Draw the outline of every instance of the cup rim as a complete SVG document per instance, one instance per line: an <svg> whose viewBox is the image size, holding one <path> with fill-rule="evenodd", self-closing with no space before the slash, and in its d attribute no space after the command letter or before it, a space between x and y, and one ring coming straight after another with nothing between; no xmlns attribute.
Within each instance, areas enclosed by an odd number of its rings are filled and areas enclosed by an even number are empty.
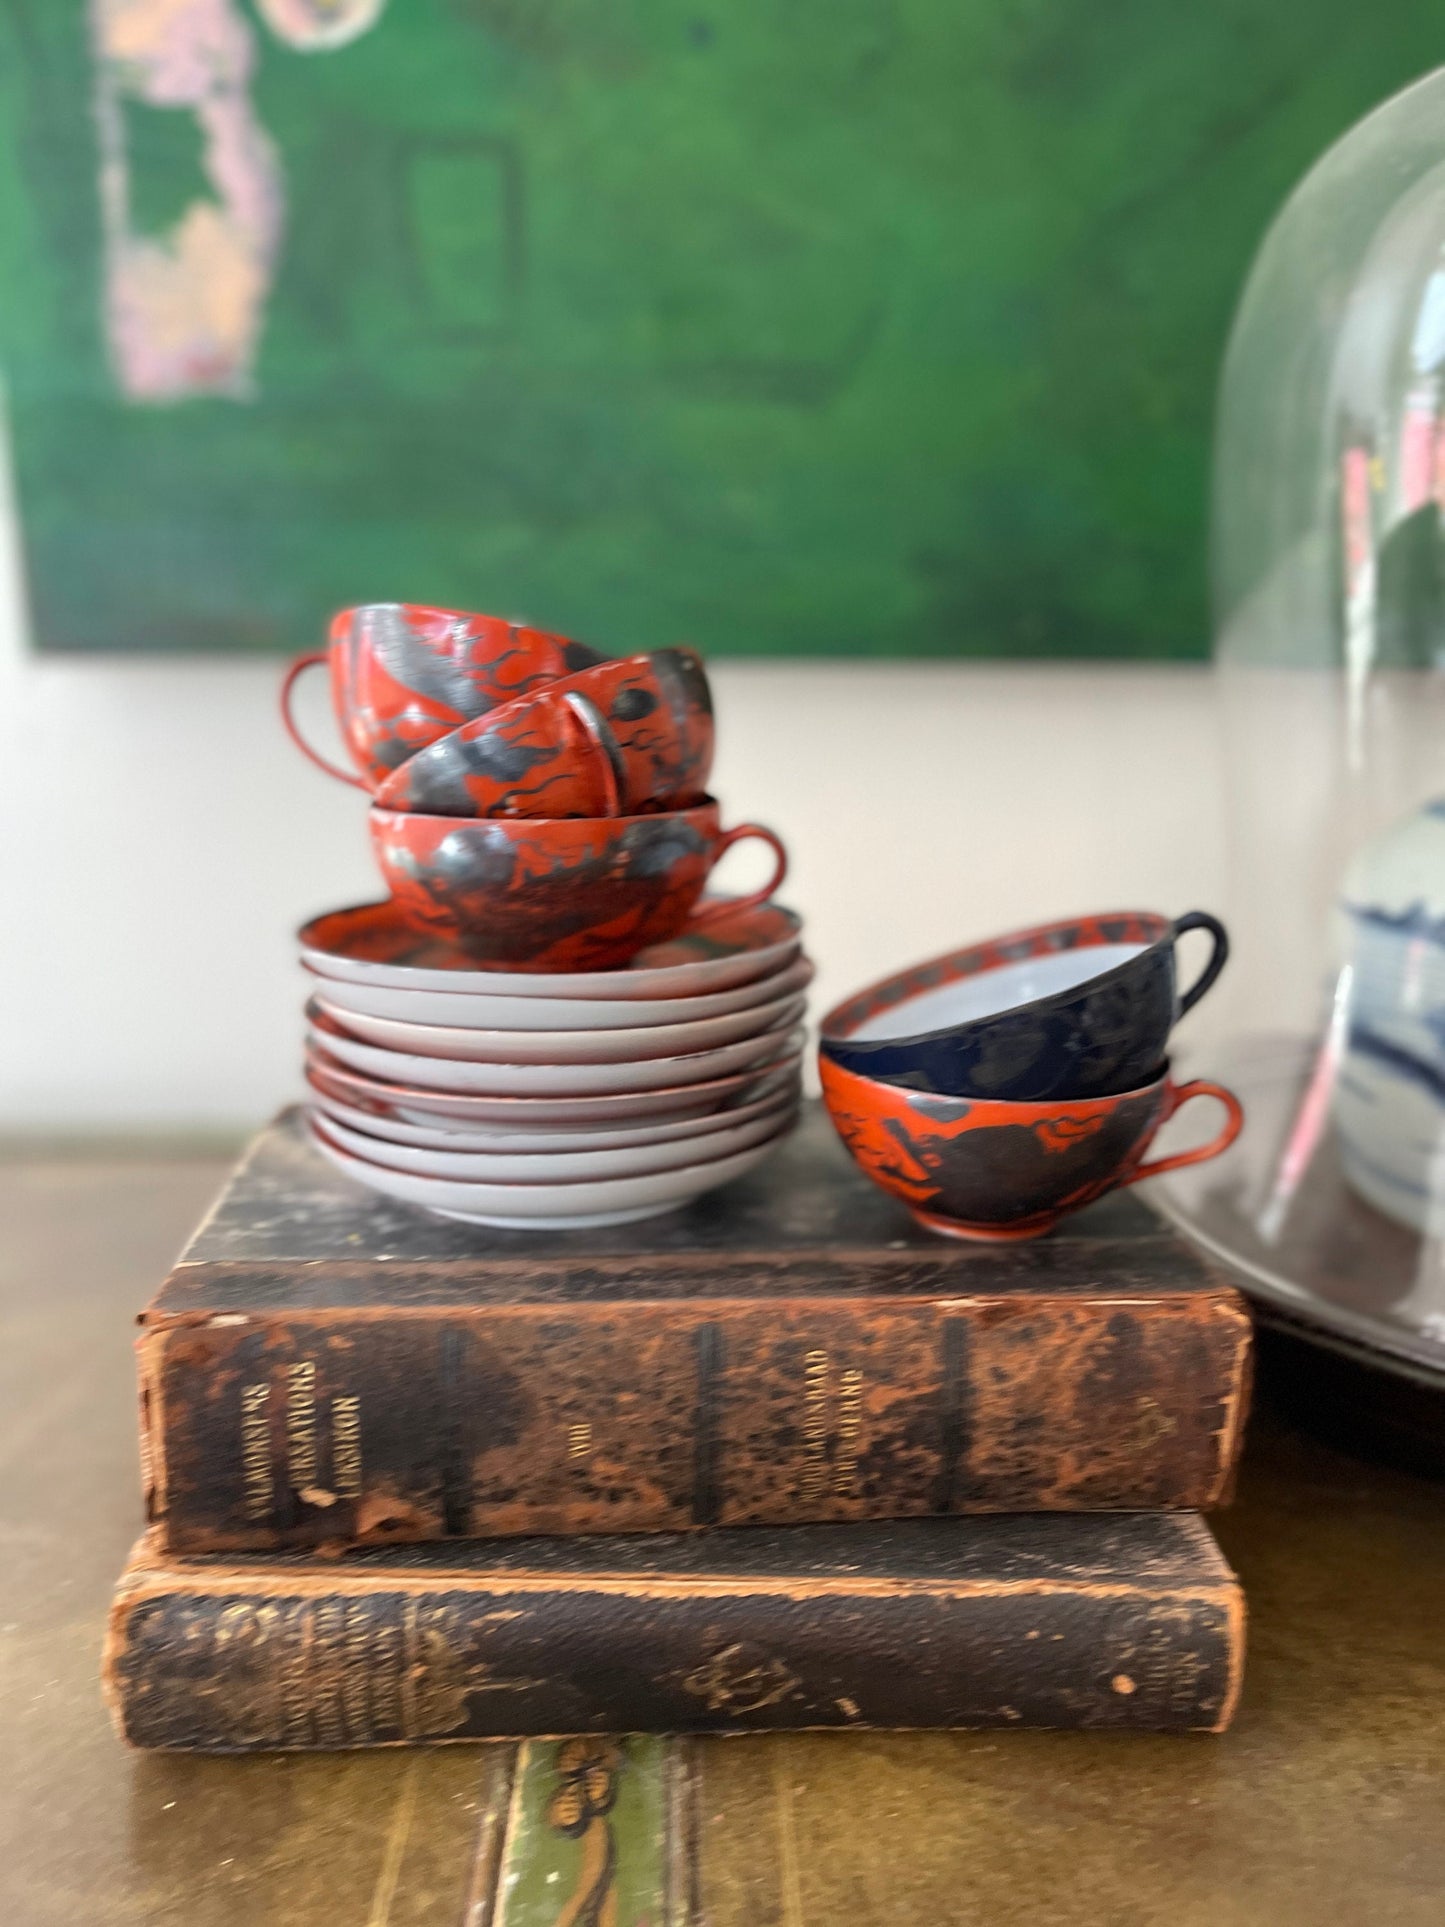
<svg viewBox="0 0 1445 1927"><path fill-rule="evenodd" d="M399 609L414 610L426 617L437 617L452 621L479 622L567 643L577 643L579 639L559 631L545 628L533 622L480 610L474 610L401 598L377 598L357 604L346 604L336 607L327 618L328 641L336 625L376 611ZM606 659L599 654L598 661Z"/></svg>
<svg viewBox="0 0 1445 1927"><path fill-rule="evenodd" d="M883 976L834 1005L817 1023L820 1042L846 1044L853 1050L896 1049L931 1045L1023 1011L1047 1011L1071 1002L1082 992L1110 983L1138 966L1141 958L1174 940L1176 919L1155 911L1122 910L1083 914L1011 931L955 948ZM1000 1010L928 1030L874 1039L856 1039L851 1031L867 1017L863 1011L848 1017L854 1006L872 1002L885 992L972 955L1029 943L1091 922L1102 927L1112 923L1158 925L1158 934L1148 939L1134 956L1063 989L1009 1005ZM946 982L1008 967L1040 952L1027 950L1022 957L1001 956L973 971L960 971ZM884 1008L901 1006L939 985L919 982L914 990L899 990ZM1097 947L1123 940L1100 934ZM1097 946L1093 942L1073 947L1083 949Z"/></svg>
<svg viewBox="0 0 1445 1927"><path fill-rule="evenodd" d="M696 802L674 809L659 808L627 816L514 817L461 816L427 812L407 811L372 803L367 811L370 821L386 818L449 826L453 829L505 829L509 831L535 831L566 826L604 826L615 829L709 812L720 815L721 805L716 797L705 795Z"/></svg>

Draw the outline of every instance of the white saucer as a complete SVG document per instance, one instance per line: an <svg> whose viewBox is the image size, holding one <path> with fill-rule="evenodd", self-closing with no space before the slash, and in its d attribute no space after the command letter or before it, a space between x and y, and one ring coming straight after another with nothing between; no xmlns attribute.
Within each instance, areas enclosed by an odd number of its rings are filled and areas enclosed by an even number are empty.
<svg viewBox="0 0 1445 1927"><path fill-rule="evenodd" d="M660 1023L640 1027L572 1030L501 1030L460 1028L408 1022L335 1008L320 990L312 1004L350 1036L395 1052L468 1063L551 1066L630 1063L698 1054L799 1022L807 1000L802 996L786 997L741 1011L685 1023Z"/></svg>
<svg viewBox="0 0 1445 1927"><path fill-rule="evenodd" d="M348 1176L368 1188L447 1217L500 1228L546 1230L598 1228L641 1220L671 1210L735 1179L762 1161L788 1131L730 1156L660 1172L579 1183L535 1184L484 1184L419 1176L384 1168L345 1151L310 1120L310 1134L319 1151Z"/></svg>
<svg viewBox="0 0 1445 1927"><path fill-rule="evenodd" d="M778 969L735 988L697 996L664 996L649 998L558 997L499 995L464 990L441 991L350 981L331 976L308 961L304 967L313 975L315 992L344 1022L350 1015L467 1029L566 1031L679 1024L726 1016L805 991L814 974L812 962L796 954Z"/></svg>
<svg viewBox="0 0 1445 1927"><path fill-rule="evenodd" d="M383 1106L400 1122L430 1125L443 1118L474 1128L485 1125L515 1130L581 1130L614 1123L639 1125L660 1120L683 1121L718 1115L792 1087L799 1078L804 1035L801 1029L780 1041L776 1056L759 1066L698 1083L640 1091L557 1097L496 1096L429 1089L360 1073L331 1056L327 1038L307 1049L307 1074L329 1094L349 1097L365 1108Z"/></svg>
<svg viewBox="0 0 1445 1927"><path fill-rule="evenodd" d="M370 1076L453 1093L521 1097L604 1095L686 1086L766 1064L790 1047L795 1033L787 1026L712 1049L682 1055L619 1063L540 1064L536 1063L478 1063L406 1053L352 1039L329 1019L307 1007L312 1021L307 1044Z"/></svg>
<svg viewBox="0 0 1445 1927"><path fill-rule="evenodd" d="M542 1128L522 1129L477 1124L469 1128L458 1120L435 1119L425 1124L404 1121L390 1104L371 1111L332 1095L314 1071L307 1073L314 1107L348 1128L399 1146L446 1152L528 1153L543 1151L575 1152L663 1145L686 1140L698 1145L701 1156L711 1147L702 1141L798 1103L802 1078L797 1070L755 1101L700 1117L658 1118L632 1126L612 1124L593 1129Z"/></svg>
<svg viewBox="0 0 1445 1927"><path fill-rule="evenodd" d="M786 1100L747 1122L728 1125L705 1136L637 1146L569 1151L549 1146L519 1153L421 1148L398 1144L349 1127L318 1105L307 1109L333 1143L370 1163L419 1176L501 1185L545 1185L647 1175L725 1157L777 1137L796 1115L797 1103Z"/></svg>
<svg viewBox="0 0 1445 1927"><path fill-rule="evenodd" d="M675 939L640 952L625 969L601 972L540 973L478 969L472 957L444 940L409 927L391 900L332 912L312 920L298 934L304 962L319 975L375 986L534 998L654 999L723 991L782 969L801 948L800 918L775 902L746 908L695 931L689 926ZM727 899L708 897L698 907L699 912Z"/></svg>

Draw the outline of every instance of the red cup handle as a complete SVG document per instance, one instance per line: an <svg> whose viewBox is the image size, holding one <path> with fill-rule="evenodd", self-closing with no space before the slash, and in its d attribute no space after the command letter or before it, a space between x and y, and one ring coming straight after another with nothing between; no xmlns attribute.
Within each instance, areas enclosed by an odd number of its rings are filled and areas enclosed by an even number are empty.
<svg viewBox="0 0 1445 1927"><path fill-rule="evenodd" d="M1219 1134L1206 1144L1143 1164L1123 1182L1130 1184L1174 1170L1207 1161L1221 1154L1237 1139L1244 1124L1243 1108L1238 1098L1223 1086L1208 1080L1193 1080L1172 1091L1169 1107L1160 1124L1166 1122L1194 1097L1207 1096L1217 1099L1226 1108L1226 1120Z"/></svg>
<svg viewBox="0 0 1445 1927"><path fill-rule="evenodd" d="M691 928L704 927L724 916L755 907L767 901L784 882L788 868L787 852L779 837L770 829L762 825L745 823L722 834L714 848L709 868L713 868L733 845L747 838L757 838L767 843L774 851L777 859L774 873L763 887L745 897L724 899L701 908L691 920Z"/></svg>
<svg viewBox="0 0 1445 1927"><path fill-rule="evenodd" d="M623 814L618 749L609 727L593 701L568 691L563 699L566 711L571 717L602 779L603 799L602 816L613 817Z"/></svg>
<svg viewBox="0 0 1445 1927"><path fill-rule="evenodd" d="M329 654L323 651L300 656L289 666L282 683L279 701L283 724L291 740L310 761L328 775L351 786L365 790L369 787L360 776L342 769L323 758L303 737L291 714L291 703L294 687L302 674L312 667L329 662Z"/></svg>

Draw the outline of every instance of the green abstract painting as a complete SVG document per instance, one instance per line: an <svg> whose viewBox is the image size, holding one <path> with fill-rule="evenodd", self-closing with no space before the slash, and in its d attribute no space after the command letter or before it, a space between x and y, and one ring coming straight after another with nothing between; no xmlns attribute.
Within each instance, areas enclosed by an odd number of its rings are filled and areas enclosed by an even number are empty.
<svg viewBox="0 0 1445 1927"><path fill-rule="evenodd" d="M1316 0L1305 8L1248 0L569 0L0 0L0 343L34 630L42 647L72 650L292 650L315 643L327 612L344 602L401 598L521 616L614 650L686 640L717 654L1183 658L1206 653L1205 501L1214 386L1231 305L1269 213L1318 151L1375 101L1445 56L1445 15L1424 0Z"/></svg>

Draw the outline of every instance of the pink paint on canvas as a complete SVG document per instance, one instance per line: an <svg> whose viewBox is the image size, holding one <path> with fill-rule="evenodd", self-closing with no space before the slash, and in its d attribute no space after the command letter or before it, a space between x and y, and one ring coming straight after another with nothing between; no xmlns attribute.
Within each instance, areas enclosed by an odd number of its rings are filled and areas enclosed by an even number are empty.
<svg viewBox="0 0 1445 1927"><path fill-rule="evenodd" d="M115 377L124 395L138 402L166 402L206 395L245 399L254 393L256 361L286 222L281 157L258 118L252 97L257 38L238 0L90 0L90 28L95 69L104 259L104 325ZM202 138L201 164L211 195L193 200L165 234L140 232L133 219L131 169L124 108L126 101L193 116ZM342 45L375 24L385 0L264 0L262 16L283 44L313 53Z"/></svg>

